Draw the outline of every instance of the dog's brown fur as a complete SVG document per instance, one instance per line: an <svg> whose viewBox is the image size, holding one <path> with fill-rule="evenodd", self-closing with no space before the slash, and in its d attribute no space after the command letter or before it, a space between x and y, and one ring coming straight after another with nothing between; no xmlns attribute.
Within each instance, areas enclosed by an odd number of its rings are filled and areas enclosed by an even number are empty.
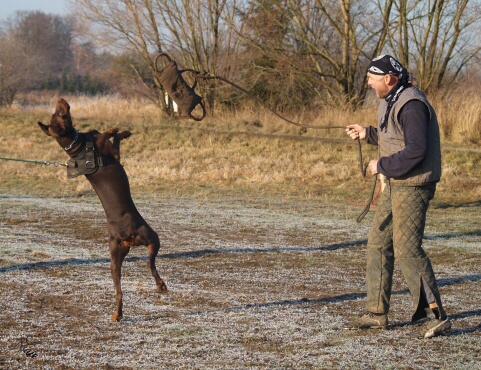
<svg viewBox="0 0 481 370"><path fill-rule="evenodd" d="M86 176L99 197L106 214L109 236L109 246L111 258L111 271L116 293L116 308L112 317L113 321L119 321L123 315L123 308L121 284L121 264L132 246L144 245L148 246L149 256L148 266L153 276L159 292L164 292L168 289L156 270L155 259L158 253L160 246L158 235L147 223L137 210L131 196L128 178L120 162L101 167L93 174ZM39 126L46 135L54 137L62 148L72 157L85 148L85 139L84 134L78 134L78 140L74 142L76 131L73 126L70 114L70 106L64 99L59 98L56 106L56 110L52 117L49 125L38 122ZM96 147L100 154L118 159L120 158L120 140L128 137L132 134L128 131L119 132L117 128L101 133L95 130L90 132L93 136ZM109 139L113 137L113 144Z"/></svg>

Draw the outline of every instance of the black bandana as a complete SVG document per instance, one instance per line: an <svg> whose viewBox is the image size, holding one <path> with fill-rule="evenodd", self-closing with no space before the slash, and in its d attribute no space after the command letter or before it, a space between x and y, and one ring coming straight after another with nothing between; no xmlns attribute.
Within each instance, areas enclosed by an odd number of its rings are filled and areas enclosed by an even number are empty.
<svg viewBox="0 0 481 370"><path fill-rule="evenodd" d="M368 73L379 75L384 75L388 74L396 76L399 78L398 82L391 91L385 98L388 103L385 114L380 124L380 129L383 130L386 128L390 111L395 102L397 101L402 91L411 86L410 77L408 71L393 57L389 55L382 55L372 60L368 68Z"/></svg>

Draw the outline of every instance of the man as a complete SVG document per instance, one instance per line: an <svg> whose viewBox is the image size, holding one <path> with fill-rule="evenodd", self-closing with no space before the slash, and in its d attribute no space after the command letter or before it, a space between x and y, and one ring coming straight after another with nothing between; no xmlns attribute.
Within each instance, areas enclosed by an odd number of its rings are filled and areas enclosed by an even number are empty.
<svg viewBox="0 0 481 370"><path fill-rule="evenodd" d="M426 317L431 317L424 337L429 338L441 335L451 328L451 323L444 311L432 266L422 247L422 243L427 209L441 175L441 157L439 128L435 111L421 91L411 84L407 70L392 56L382 55L371 62L368 69L368 83L374 90L380 101L378 112L379 127L363 127L357 124L347 126L346 132L353 139L366 139L368 143L378 146L380 158L369 162L369 170L372 175L379 175L384 186L378 201L368 239L366 280L367 294L367 314L359 318L354 324L359 328L387 328L395 257L396 258L409 288L414 304L413 322Z"/></svg>

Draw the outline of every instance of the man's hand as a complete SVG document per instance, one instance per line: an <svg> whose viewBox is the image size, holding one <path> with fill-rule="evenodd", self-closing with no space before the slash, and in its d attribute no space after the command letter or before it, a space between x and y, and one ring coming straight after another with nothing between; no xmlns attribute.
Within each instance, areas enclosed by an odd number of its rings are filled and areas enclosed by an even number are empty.
<svg viewBox="0 0 481 370"><path fill-rule="evenodd" d="M377 174L378 174L377 163L378 165L378 160L371 160L369 163L368 167L370 171L373 176Z"/></svg>
<svg viewBox="0 0 481 370"><path fill-rule="evenodd" d="M362 140L366 138L366 128L363 127L357 124L353 124L355 125L348 125L346 128L346 133L354 140L358 139Z"/></svg>

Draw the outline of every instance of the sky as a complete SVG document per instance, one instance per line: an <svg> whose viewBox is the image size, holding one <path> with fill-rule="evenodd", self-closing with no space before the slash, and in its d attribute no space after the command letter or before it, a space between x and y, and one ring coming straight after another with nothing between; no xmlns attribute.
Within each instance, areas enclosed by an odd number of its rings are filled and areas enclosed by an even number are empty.
<svg viewBox="0 0 481 370"><path fill-rule="evenodd" d="M0 22L12 15L17 11L21 10L32 11L38 10L43 12L47 14L64 15L68 14L68 4L69 0L0 0Z"/></svg>

